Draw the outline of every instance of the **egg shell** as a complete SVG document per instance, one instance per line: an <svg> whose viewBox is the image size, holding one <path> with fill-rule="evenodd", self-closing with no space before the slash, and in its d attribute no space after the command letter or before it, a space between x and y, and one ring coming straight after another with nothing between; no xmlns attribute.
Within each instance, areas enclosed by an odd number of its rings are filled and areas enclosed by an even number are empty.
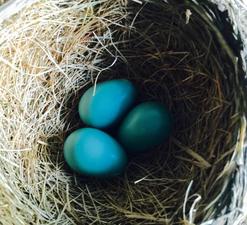
<svg viewBox="0 0 247 225"><path fill-rule="evenodd" d="M117 141L107 134L102 131L92 128L83 128L75 131L68 136L64 144L64 156L67 163L72 169L78 173L91 176L104 177L110 177L122 174L127 164L127 158L126 154L122 148Z"/></svg>
<svg viewBox="0 0 247 225"><path fill-rule="evenodd" d="M169 112L166 107L162 104L157 102L146 102L138 105L133 109L129 113L125 118L120 126L119 130L118 135L119 142L123 145L125 149L131 153L145 152L152 149L157 146L163 143L167 138L171 132L172 120L171 116Z"/></svg>
<svg viewBox="0 0 247 225"><path fill-rule="evenodd" d="M89 88L84 94L81 98L79 105L79 111L80 117L84 123L88 125L93 127L102 129L107 128L112 125L119 121L120 119L134 103L137 95L135 86L130 81L123 79L116 79L114 80L107 81L100 83L98 83L94 93L94 87Z"/></svg>

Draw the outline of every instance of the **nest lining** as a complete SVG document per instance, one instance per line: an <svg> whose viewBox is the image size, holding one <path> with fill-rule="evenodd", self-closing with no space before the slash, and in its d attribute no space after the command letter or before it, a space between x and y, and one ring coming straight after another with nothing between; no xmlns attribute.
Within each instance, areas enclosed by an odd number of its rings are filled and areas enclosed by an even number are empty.
<svg viewBox="0 0 247 225"><path fill-rule="evenodd" d="M179 4L175 2L166 3L159 1L143 4L114 1L46 1L42 1L21 12L18 18L2 25L0 44L2 75L0 80L1 96L0 121L1 167L0 186L3 209L0 222L4 224L50 224L160 224L189 223L186 216L192 206L198 211L193 217L193 221L202 221L208 211L207 206L217 198L222 188L225 166L235 149L242 113L238 103L242 101L241 93L235 91L239 84L236 68L240 68L235 60L235 53L222 37L204 9L194 4ZM131 79L143 94L139 101L154 99L161 101L168 105L175 119L173 135L166 144L155 151L132 159L124 176L111 180L102 181L80 177L72 173L64 163L62 155L62 145L66 134L81 126L77 112L78 99L87 87L100 81L119 77ZM191 186L190 193L198 194L186 199L187 188ZM194 206L194 199L202 199Z"/></svg>

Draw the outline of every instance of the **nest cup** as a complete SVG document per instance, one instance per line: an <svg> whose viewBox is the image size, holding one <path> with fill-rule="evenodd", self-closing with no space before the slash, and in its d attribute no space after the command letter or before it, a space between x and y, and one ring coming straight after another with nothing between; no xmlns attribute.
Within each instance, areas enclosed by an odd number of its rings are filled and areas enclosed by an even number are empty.
<svg viewBox="0 0 247 225"><path fill-rule="evenodd" d="M24 0L17 14L11 17L7 12L13 7L13 1L2 6L1 10L5 16L1 24L0 39L0 62L2 67L0 82L0 133L0 175L0 198L2 206L0 223L5 224L201 224L242 224L246 216L244 199L246 198L245 137L246 122L245 117L246 104L244 71L244 62L241 55L243 48L241 33L236 33L227 11L221 12L215 3L204 1L110 1L63 1L37 1L27 8ZM87 88L99 82L115 78L124 78L133 81L141 93L139 101L150 100L157 100L166 104L172 113L174 120L173 133L167 142L152 152L131 158L129 165L124 175L113 179L101 180L79 176L71 171L64 162L62 148L65 137L75 129L85 126L79 119L77 108L80 97Z"/></svg>

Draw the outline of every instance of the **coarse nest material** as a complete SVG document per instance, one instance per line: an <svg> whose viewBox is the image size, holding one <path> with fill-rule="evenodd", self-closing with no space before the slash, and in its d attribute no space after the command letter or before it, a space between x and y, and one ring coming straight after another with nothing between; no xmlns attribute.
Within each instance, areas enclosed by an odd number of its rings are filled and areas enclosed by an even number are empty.
<svg viewBox="0 0 247 225"><path fill-rule="evenodd" d="M245 105L242 65L239 50L242 46L233 36L233 31L226 14L220 12L209 2L197 4L191 1L145 1L87 0L81 1L49 0L37 2L1 24L0 37L0 62L1 66L0 91L0 223L8 225L21 224L180 224L206 223L220 214L229 203L229 183L235 164L230 163L243 146L245 135L245 121L244 117ZM136 85L141 93L139 101L148 100L158 100L164 102L171 110L174 120L173 134L164 145L150 153L130 158L130 163L124 175L117 178L106 180L99 180L76 175L65 165L63 157L63 143L66 136L72 131L84 125L80 122L77 110L78 99L88 86L97 85L98 81L121 77L132 80Z"/></svg>

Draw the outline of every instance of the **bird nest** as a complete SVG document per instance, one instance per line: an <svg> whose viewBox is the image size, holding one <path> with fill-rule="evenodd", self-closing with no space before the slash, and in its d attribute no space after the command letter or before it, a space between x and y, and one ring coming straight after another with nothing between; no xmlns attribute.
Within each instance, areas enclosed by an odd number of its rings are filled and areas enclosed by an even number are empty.
<svg viewBox="0 0 247 225"><path fill-rule="evenodd" d="M237 217L231 204L240 200L242 195L230 196L236 183L236 160L242 158L245 135L245 96L243 67L240 55L241 43L236 37L226 12L220 12L214 4L205 1L199 4L194 1L128 1L105 0L67 1L56 0L54 1L38 1L2 23L0 34L0 62L1 66L0 87L0 200L1 212L0 223L5 224L156 224L191 224L223 219L230 221L232 214ZM80 96L89 86L96 85L100 81L114 78L125 78L133 81L140 93L139 100L157 100L165 103L172 113L174 120L173 133L167 142L152 152L130 158L130 163L123 176L107 180L83 177L73 173L63 161L63 143L66 136L72 131L84 125L80 122L77 107ZM241 183L243 176L237 181Z"/></svg>

